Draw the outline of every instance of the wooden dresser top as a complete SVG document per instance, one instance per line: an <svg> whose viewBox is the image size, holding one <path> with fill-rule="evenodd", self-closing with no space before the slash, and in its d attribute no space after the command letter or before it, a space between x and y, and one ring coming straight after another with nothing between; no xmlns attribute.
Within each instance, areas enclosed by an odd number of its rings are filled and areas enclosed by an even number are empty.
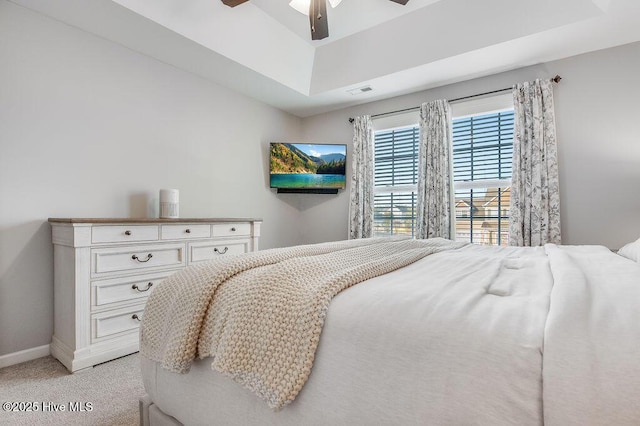
<svg viewBox="0 0 640 426"><path fill-rule="evenodd" d="M183 223L183 222L196 223L204 222L208 223L217 222L226 223L249 222L260 222L263 220L259 218L179 218L175 219L153 218L49 218L47 222L54 223L85 223L108 224L125 224L138 223L142 224Z"/></svg>

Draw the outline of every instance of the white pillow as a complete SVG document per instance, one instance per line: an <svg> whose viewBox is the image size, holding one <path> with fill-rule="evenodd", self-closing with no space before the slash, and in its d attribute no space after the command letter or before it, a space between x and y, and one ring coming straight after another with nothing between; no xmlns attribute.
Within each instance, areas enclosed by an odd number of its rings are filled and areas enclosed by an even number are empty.
<svg viewBox="0 0 640 426"><path fill-rule="evenodd" d="M640 263L640 238L634 242L629 243L622 247L617 253L622 256L637 262Z"/></svg>

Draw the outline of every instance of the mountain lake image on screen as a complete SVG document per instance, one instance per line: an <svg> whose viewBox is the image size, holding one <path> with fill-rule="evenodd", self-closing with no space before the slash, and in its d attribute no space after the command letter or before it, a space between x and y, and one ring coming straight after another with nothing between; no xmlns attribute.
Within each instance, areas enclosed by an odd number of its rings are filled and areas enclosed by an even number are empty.
<svg viewBox="0 0 640 426"><path fill-rule="evenodd" d="M291 143L270 143L270 188L313 189L325 188L340 189L345 189L346 173L346 144L313 144Z"/></svg>

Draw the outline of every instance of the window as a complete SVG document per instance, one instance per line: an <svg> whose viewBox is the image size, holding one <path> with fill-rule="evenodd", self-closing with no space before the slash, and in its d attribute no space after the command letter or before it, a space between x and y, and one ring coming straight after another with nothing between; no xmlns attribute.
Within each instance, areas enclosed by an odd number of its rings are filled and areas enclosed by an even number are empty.
<svg viewBox="0 0 640 426"><path fill-rule="evenodd" d="M510 203L510 190L513 147L514 117L511 94L507 94L453 105L453 175L455 196L454 209L456 225L455 240L481 244L504 245L508 244L508 214ZM392 122L375 121L374 126L379 129L375 132L374 215L374 236L402 235L414 235L416 214L417 170L417 160L419 148L419 130L417 114L407 119L396 119Z"/></svg>
<svg viewBox="0 0 640 426"><path fill-rule="evenodd" d="M379 131L375 132L374 167L374 236L406 235L413 236L415 225L415 213L417 185L417 161L419 145L419 128L416 124L412 126Z"/></svg>
<svg viewBox="0 0 640 426"><path fill-rule="evenodd" d="M453 119L453 157L456 223L456 240L489 245L506 245L508 241L508 211L510 203L510 188L512 169L514 114L513 110L474 115Z"/></svg>

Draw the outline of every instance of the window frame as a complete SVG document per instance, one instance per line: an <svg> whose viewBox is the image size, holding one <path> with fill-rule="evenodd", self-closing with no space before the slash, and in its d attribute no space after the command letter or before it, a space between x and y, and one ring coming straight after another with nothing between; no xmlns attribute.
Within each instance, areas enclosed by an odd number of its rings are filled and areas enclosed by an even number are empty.
<svg viewBox="0 0 640 426"><path fill-rule="evenodd" d="M501 94L494 94L451 103L452 130L454 120L480 115L485 115L514 110L512 93ZM375 180L375 140L377 132L397 130L412 127L418 127L417 143L420 144L419 110L415 110L372 119L372 125L374 133L374 182ZM451 232L455 238L456 232L456 207L455 192L463 190L469 191L476 189L498 188L503 189L511 186L511 178L505 179L481 179L470 181L453 181L453 173L451 177L452 185L452 198L451 202L452 218ZM414 194L412 223L413 223L411 236L415 236L415 222L416 218L415 205L417 198L417 183L409 185L387 185L373 186L374 200L376 195ZM501 208L498 217L502 216L505 208ZM374 220L374 235L381 235L375 233L375 217ZM416 162L416 174L418 166ZM419 148L417 154L419 158ZM453 165L453 155L451 159ZM453 148L453 139L451 143ZM395 235L392 231L391 235Z"/></svg>
<svg viewBox="0 0 640 426"><path fill-rule="evenodd" d="M417 189L417 162L419 155L419 143L420 139L419 118L419 113L417 112L398 114L373 120L374 140L374 184L373 188L374 200L374 221L373 225L374 231L374 236L391 235L410 235L406 233L397 233L393 232L393 216L391 219L390 234L375 233L376 224L375 211L376 204L375 197L381 195L388 195L392 197L395 195L410 195L412 199L411 232L412 238L415 234L416 207ZM376 161L375 150L376 152L375 142L377 133L382 132L391 132L405 129L417 129L417 134L415 158L416 164L415 169L416 179L416 183L412 184L386 185L375 185L376 171L375 167ZM393 197L391 202L393 203Z"/></svg>
<svg viewBox="0 0 640 426"><path fill-rule="evenodd" d="M512 93L506 93L504 94L487 96L452 104L452 128L453 130L453 121L472 117L495 114L512 111L514 110ZM479 189L484 189L495 188L501 190L511 187L512 178L494 179L479 179L464 181L455 181L452 175L454 205L452 221L452 235L457 236L457 229L456 224L458 217L455 207L457 205L456 198L456 193L460 191L471 191ZM502 206L498 212L498 223L504 215L507 220L509 208L506 209L507 215L503 214L505 210ZM472 215L467 215L466 221L472 222ZM469 240L474 243L472 234L470 234ZM471 223L470 230L474 229ZM495 195L501 197L501 193ZM453 156L452 158L452 167L453 165Z"/></svg>

